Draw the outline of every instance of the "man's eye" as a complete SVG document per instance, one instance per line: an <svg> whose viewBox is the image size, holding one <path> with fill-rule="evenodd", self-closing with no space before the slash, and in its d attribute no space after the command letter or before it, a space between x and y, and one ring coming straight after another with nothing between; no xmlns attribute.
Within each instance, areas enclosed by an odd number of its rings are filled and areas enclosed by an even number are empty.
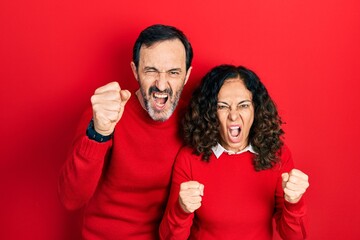
<svg viewBox="0 0 360 240"><path fill-rule="evenodd" d="M153 69L148 69L144 71L146 72L144 73L153 73L157 71Z"/></svg>
<svg viewBox="0 0 360 240"><path fill-rule="evenodd" d="M178 75L181 73L178 71L170 71L169 74L172 75Z"/></svg>

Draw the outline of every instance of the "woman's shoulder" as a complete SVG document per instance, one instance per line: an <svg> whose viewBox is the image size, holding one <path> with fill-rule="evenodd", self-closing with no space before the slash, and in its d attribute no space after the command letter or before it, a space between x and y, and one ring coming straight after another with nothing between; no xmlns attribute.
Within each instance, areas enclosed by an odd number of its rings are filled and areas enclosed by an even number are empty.
<svg viewBox="0 0 360 240"><path fill-rule="evenodd" d="M279 152L280 156L285 156L283 157L291 156L291 152L288 146L284 143L282 147L280 148Z"/></svg>
<svg viewBox="0 0 360 240"><path fill-rule="evenodd" d="M189 164L194 161L198 161L201 160L201 155L199 155L195 154L194 150L192 147L185 145L181 147L177 155L176 161L178 162L182 162L182 163L186 162Z"/></svg>
<svg viewBox="0 0 360 240"><path fill-rule="evenodd" d="M185 145L181 147L178 154L178 158L181 157L192 157L196 156L194 152L193 148L187 145Z"/></svg>
<svg viewBox="0 0 360 240"><path fill-rule="evenodd" d="M291 152L289 148L286 144L283 144L283 145L278 152L279 162L279 167L282 169L286 168L284 169L293 168L294 166L294 165Z"/></svg>

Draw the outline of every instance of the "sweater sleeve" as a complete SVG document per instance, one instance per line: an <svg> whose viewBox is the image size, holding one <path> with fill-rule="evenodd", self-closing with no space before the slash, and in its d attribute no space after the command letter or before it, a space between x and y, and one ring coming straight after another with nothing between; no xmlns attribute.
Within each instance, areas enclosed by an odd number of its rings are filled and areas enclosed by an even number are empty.
<svg viewBox="0 0 360 240"><path fill-rule="evenodd" d="M304 196L300 199L300 201L294 204L287 202L284 198L284 192L282 186L282 181L281 174L289 171L294 168L293 160L289 151L285 146L282 150L282 164L280 174L278 181L275 199L275 212L274 216L276 223L276 228L282 238L291 240L300 239L307 239L306 224L305 218L306 216L306 207L305 203Z"/></svg>
<svg viewBox="0 0 360 240"><path fill-rule="evenodd" d="M104 162L108 152L112 144L112 140L103 143L99 143L93 140L90 140L86 135L86 129L91 117L91 108L84 113L77 130L75 140L74 140L67 158L60 171L58 185L58 193L61 201L66 208L72 210L83 207L89 200L95 191L102 173Z"/></svg>
<svg viewBox="0 0 360 240"><path fill-rule="evenodd" d="M172 179L170 194L166 210L160 225L160 239L165 240L173 239L172 240L188 239L190 232L191 226L194 215L192 212L191 214L184 212L179 203L179 198L180 184L188 181L192 180L191 174L190 155L191 153L182 149L178 155L174 165Z"/></svg>

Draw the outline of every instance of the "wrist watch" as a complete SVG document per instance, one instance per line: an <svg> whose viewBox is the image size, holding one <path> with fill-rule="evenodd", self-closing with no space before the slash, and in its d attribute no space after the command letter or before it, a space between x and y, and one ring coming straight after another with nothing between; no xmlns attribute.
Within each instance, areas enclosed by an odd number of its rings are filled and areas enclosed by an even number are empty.
<svg viewBox="0 0 360 240"><path fill-rule="evenodd" d="M110 140L111 138L112 140L113 133L107 136L102 135L99 133L95 131L94 127L94 123L93 119L92 119L89 124L86 131L86 135L87 135L89 139L94 140L97 142L105 142Z"/></svg>

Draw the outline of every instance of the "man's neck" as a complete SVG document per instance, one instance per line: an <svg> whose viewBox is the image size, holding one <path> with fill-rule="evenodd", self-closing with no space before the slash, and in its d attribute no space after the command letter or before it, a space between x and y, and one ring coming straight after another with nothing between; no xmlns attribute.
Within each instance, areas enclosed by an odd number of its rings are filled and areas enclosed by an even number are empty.
<svg viewBox="0 0 360 240"><path fill-rule="evenodd" d="M140 89L138 89L135 93L140 103L144 110L146 110L142 94L141 93Z"/></svg>

